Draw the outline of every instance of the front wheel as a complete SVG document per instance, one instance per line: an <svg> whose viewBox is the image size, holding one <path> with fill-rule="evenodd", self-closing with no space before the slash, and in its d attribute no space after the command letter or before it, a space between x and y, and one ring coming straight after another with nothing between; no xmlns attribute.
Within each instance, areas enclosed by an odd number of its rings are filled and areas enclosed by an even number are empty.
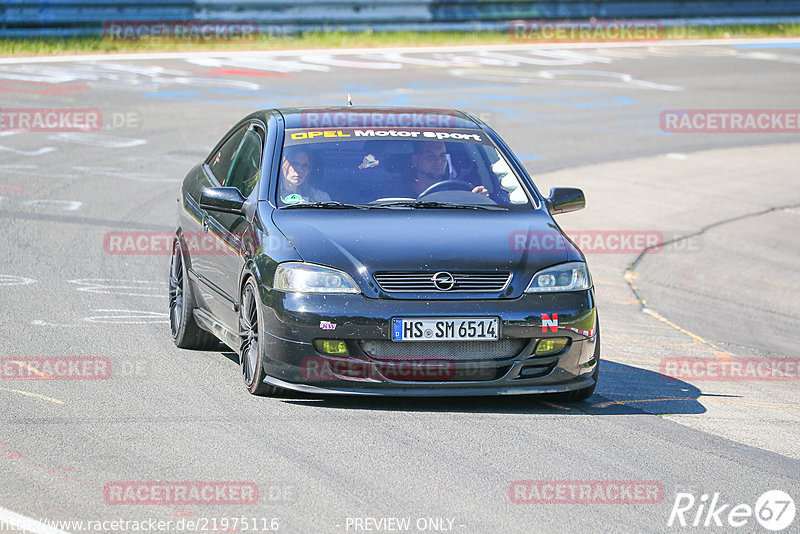
<svg viewBox="0 0 800 534"><path fill-rule="evenodd" d="M263 369L263 346L261 342L261 334L264 330L262 309L258 291L255 281L251 277L245 284L242 291L240 304L239 319L241 343L239 352L240 356L240 366L245 385L251 394L261 396L276 396L281 389L263 382L265 375Z"/></svg>

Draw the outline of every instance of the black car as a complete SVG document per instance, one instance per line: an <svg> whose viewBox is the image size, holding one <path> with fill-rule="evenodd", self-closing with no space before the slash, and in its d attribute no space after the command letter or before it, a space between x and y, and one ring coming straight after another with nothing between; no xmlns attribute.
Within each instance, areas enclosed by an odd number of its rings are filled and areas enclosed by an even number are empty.
<svg viewBox="0 0 800 534"><path fill-rule="evenodd" d="M181 188L170 275L171 332L177 347L211 350L222 341L238 353L245 384L252 394L273 395L285 389L316 393L419 396L554 393L575 401L592 395L599 373L599 328L592 281L583 255L558 226L551 215L583 208L586 202L580 189L554 188L545 199L519 161L492 128L465 112L435 109L341 107L276 109L252 113L233 127L206 158L190 170Z"/></svg>

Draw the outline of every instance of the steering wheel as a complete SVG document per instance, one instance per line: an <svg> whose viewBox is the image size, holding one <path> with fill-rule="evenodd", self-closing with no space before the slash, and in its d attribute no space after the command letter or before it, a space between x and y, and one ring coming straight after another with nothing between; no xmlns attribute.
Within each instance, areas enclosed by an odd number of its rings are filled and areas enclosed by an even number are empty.
<svg viewBox="0 0 800 534"><path fill-rule="evenodd" d="M433 193L444 190L457 190L472 191L473 186L464 181L458 180L448 179L435 183L426 189L417 197L418 199Z"/></svg>

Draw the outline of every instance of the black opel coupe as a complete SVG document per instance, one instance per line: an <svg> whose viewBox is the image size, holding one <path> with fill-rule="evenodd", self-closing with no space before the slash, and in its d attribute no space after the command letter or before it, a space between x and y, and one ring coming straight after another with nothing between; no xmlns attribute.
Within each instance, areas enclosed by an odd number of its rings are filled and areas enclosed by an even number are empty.
<svg viewBox="0 0 800 534"><path fill-rule="evenodd" d="M218 351L221 341L238 353L245 385L253 395L275 395L284 390L330 394L443 396L551 393L568 400L583 400L594 393L599 371L599 326L591 277L584 256L554 222L553 215L583 208L586 200L580 189L555 187L545 198L507 145L488 125L464 112L436 109L342 107L275 109L250 114L229 130L205 160L191 168L182 185L170 270L169 293L171 333L177 347Z"/></svg>

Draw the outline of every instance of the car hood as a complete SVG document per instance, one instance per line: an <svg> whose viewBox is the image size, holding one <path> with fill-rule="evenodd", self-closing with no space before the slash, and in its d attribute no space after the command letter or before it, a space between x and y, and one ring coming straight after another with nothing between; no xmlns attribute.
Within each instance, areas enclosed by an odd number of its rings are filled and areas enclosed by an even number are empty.
<svg viewBox="0 0 800 534"><path fill-rule="evenodd" d="M512 282L500 297L512 298L521 295L535 272L545 267L566 261L582 259L580 253L566 240L548 213L542 210L511 211L408 209L347 210L343 209L286 209L273 211L272 220L294 246L304 261L333 267L349 273L368 296L384 296L374 282L373 273L384 271L423 271L427 272L500 271L513 273ZM448 293L448 298L486 298L485 294Z"/></svg>

